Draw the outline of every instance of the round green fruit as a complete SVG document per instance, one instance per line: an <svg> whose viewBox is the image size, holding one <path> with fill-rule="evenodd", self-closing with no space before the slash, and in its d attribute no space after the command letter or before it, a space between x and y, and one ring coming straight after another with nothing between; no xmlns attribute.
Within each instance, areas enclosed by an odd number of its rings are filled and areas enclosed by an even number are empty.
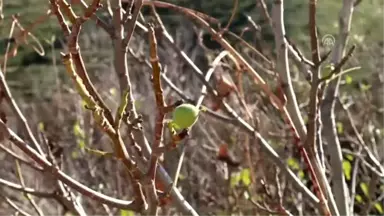
<svg viewBox="0 0 384 216"><path fill-rule="evenodd" d="M177 106L173 112L173 117L172 121L176 129L185 129L190 127L194 125L196 122L198 118L199 112L199 108L191 104L184 104Z"/></svg>

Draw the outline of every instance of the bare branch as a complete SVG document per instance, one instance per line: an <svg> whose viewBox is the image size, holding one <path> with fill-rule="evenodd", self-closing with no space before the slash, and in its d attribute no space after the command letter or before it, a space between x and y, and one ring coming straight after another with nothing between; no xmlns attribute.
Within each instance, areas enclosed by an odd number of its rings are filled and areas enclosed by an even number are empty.
<svg viewBox="0 0 384 216"><path fill-rule="evenodd" d="M33 161L29 161L25 159L11 150L5 147L4 145L0 144L0 149L1 149L8 154L22 163L23 163L29 166L35 170L40 172L43 171L43 167L42 169L41 167L36 165Z"/></svg>
<svg viewBox="0 0 384 216"><path fill-rule="evenodd" d="M53 192L48 192L38 191L32 188L28 188L18 184L8 181L4 179L0 178L0 184L13 190L15 190L33 195L38 197L47 198L52 198L53 196Z"/></svg>
<svg viewBox="0 0 384 216"><path fill-rule="evenodd" d="M349 193L346 184L341 161L342 161L342 156L340 144L337 134L334 109L335 107L341 77L337 77L339 79L331 81L325 90L325 96L322 101L321 110L321 118L323 126L322 133L329 147L328 152L330 156L330 167L332 167L332 173L334 174L332 178L333 186L333 193L339 211L341 215L349 215L353 214L349 210L348 204L350 201ZM353 11L354 9L354 0L343 0L343 5L340 11L339 18L339 34L332 51L332 57L331 62L335 65L339 63L343 56L343 55L347 41L348 34L350 30Z"/></svg>

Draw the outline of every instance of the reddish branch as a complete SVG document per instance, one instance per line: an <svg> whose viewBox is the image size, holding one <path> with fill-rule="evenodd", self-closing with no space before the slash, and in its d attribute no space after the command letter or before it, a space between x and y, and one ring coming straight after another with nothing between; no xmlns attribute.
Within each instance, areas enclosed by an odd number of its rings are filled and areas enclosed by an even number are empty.
<svg viewBox="0 0 384 216"><path fill-rule="evenodd" d="M151 179L154 180L156 172L156 167L159 155L155 151L160 147L161 141L163 134L163 128L164 124L163 123L166 112L166 104L164 101L163 92L160 79L161 75L161 68L158 57L157 52L157 43L153 26L149 26L148 30L150 46L150 61L152 66L153 72L152 79L156 102L157 107L157 111L155 127L155 132L154 141L152 145L152 152L149 170L148 169L148 174Z"/></svg>
<svg viewBox="0 0 384 216"><path fill-rule="evenodd" d="M119 128L112 128L115 122L113 118L110 110L105 104L97 92L90 80L83 61L78 43L78 39L82 25L85 22L93 15L100 5L100 0L94 0L91 6L86 9L84 15L79 17L75 15L70 6L64 1L60 1L57 5L57 1L51 0L51 4L56 15L63 30L66 34L68 38L68 42L69 54L63 55L63 60L68 73L71 75L75 82L77 89L84 100L88 101L91 107L88 108L92 111L96 121L103 130L110 138L114 144L114 148L117 158L121 160L127 169L128 172L133 181L133 187L136 197L135 202L141 207L146 206L144 195L139 181L141 177L141 171L138 169L137 164L128 153L119 131ZM62 15L60 6L63 7L66 15L68 16L72 23L72 27L69 31L69 27L64 22L64 18Z"/></svg>
<svg viewBox="0 0 384 216"><path fill-rule="evenodd" d="M81 29L81 25L88 20L93 13L100 7L99 0L95 0L90 7L87 8L83 17L77 17L68 3L64 0L50 0L52 7L53 11L56 15L60 25L64 33L64 35L68 37L68 48L71 54L73 60L76 67L76 70L90 94L94 96L99 105L105 110L106 117L111 124L114 122L110 109L106 105L96 90L89 77L85 67L84 62L82 58L80 48L78 44L78 37ZM65 22L62 10L72 23L72 29L70 30L68 26Z"/></svg>

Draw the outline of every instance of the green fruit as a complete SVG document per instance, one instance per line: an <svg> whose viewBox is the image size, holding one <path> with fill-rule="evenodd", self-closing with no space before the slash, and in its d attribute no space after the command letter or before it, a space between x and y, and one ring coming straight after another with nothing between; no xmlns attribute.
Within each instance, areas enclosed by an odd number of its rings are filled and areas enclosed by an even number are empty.
<svg viewBox="0 0 384 216"><path fill-rule="evenodd" d="M182 104L175 108L173 112L173 117L172 121L176 129L185 129L190 127L194 125L196 122L198 118L199 112L199 108L191 104Z"/></svg>

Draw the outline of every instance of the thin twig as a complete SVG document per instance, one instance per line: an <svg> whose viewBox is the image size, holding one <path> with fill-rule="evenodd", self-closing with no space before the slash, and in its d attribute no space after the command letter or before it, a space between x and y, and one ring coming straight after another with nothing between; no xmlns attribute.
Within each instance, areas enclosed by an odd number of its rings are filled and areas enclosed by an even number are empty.
<svg viewBox="0 0 384 216"><path fill-rule="evenodd" d="M41 209L37 204L34 199L33 199L29 193L24 192L24 194L27 199L32 206L33 208L39 216L44 216L44 214ZM15 162L16 164L16 168L18 176L20 183L20 184L23 188L24 189L26 187L25 184L21 169L19 161L16 158Z"/></svg>
<svg viewBox="0 0 384 216"><path fill-rule="evenodd" d="M4 59L2 63L3 65L3 73L6 73L6 69L8 58L8 56L11 44L11 40L13 39L12 35L13 37L14 28L16 24L15 20L13 20L12 23L8 38L8 40L6 50L4 55Z"/></svg>
<svg viewBox="0 0 384 216"><path fill-rule="evenodd" d="M228 31L228 30L234 19L236 15L236 13L238 9L238 5L239 1L238 3L239 0L233 0L233 5L234 3L232 10L230 18L225 27L220 31L221 33L222 34L227 31Z"/></svg>
<svg viewBox="0 0 384 216"><path fill-rule="evenodd" d="M99 26L110 35L113 35L113 32L111 27L106 24L108 23L106 23L99 17L95 14L93 14L92 13L91 18L96 24L97 25ZM88 5L86 4L84 0L79 0L81 1L81 5L84 12L85 11L88 9Z"/></svg>
<svg viewBox="0 0 384 216"><path fill-rule="evenodd" d="M129 20L124 27L125 27L125 31L127 32L125 37L123 40L123 45L124 47L128 47L132 36L136 26L136 22L139 15L139 13L143 4L143 0L133 0L131 1L135 1L134 8L134 10ZM121 11L121 7L120 5L120 9Z"/></svg>
<svg viewBox="0 0 384 216"><path fill-rule="evenodd" d="M23 163L29 166L35 170L40 172L43 171L43 168L40 167L33 163L33 161L29 161L25 159L11 150L5 147L4 145L0 144L0 149L1 149L8 154L22 163Z"/></svg>
<svg viewBox="0 0 384 216"><path fill-rule="evenodd" d="M19 108L15 100L12 95L10 90L5 79L5 77L3 73L0 68L0 87L2 91L4 97L7 102L11 107L18 120L20 121L27 136L30 141L33 145L35 149L39 152L40 155L44 157L44 153L41 148L32 132L31 128L28 124L26 119Z"/></svg>
<svg viewBox="0 0 384 216"><path fill-rule="evenodd" d="M10 181L0 178L0 185L4 186L5 187L25 193L27 193L38 197L47 198L52 198L54 193L52 192L48 192L38 191L32 188L28 188L23 186L19 184L14 183Z"/></svg>
<svg viewBox="0 0 384 216"><path fill-rule="evenodd" d="M7 203L19 213L23 215L24 216L31 216L31 215L16 205L12 200L7 197L5 197L6 196L0 194L0 196L4 197L4 198Z"/></svg>
<svg viewBox="0 0 384 216"><path fill-rule="evenodd" d="M349 211L352 216L354 213L354 205L356 193L357 177L359 169L361 159L358 156L355 161L353 166L351 182L350 193L350 197L351 203L350 201ZM357 154L360 154L362 150L362 148L360 145L359 151L358 149Z"/></svg>

